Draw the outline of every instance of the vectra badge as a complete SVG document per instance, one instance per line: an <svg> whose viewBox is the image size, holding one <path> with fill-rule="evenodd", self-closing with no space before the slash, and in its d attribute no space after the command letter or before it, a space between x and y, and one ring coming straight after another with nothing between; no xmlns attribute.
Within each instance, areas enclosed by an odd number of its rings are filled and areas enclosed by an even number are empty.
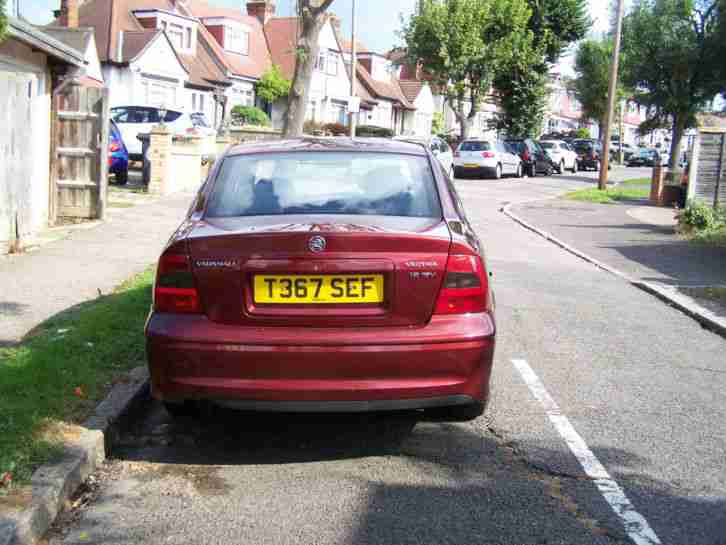
<svg viewBox="0 0 726 545"><path fill-rule="evenodd" d="M310 238L308 242L308 246L311 251L317 253L324 251L326 247L326 241L324 237L319 236L315 236Z"/></svg>

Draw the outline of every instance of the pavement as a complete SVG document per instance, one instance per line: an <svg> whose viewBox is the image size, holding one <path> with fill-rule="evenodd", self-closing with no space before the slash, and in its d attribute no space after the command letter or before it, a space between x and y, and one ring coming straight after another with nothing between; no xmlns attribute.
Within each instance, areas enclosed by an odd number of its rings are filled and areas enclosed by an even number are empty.
<svg viewBox="0 0 726 545"><path fill-rule="evenodd" d="M512 207L512 211L520 217L598 260L639 280L672 286L695 286L726 285L726 248L691 243L675 234L674 210L645 204L627 203L604 205L584 202L555 199L523 204Z"/></svg>
<svg viewBox="0 0 726 545"><path fill-rule="evenodd" d="M0 256L0 346L15 344L40 323L78 304L108 293L132 275L142 271L155 262L169 237L181 221L193 198L192 194L179 194L159 199L117 191L112 193L106 221L75 225L46 230L38 240L41 244L25 253Z"/></svg>
<svg viewBox="0 0 726 545"><path fill-rule="evenodd" d="M414 412L391 415L271 415L215 410L200 420L172 421L158 403L149 403L98 476L99 488L89 502L60 521L49 538L52 545L112 544L439 544L584 545L614 544L724 545L726 536L726 341L652 296L578 258L525 229L500 212L501 206L536 202L596 183L592 173L530 179L464 180L456 182L469 218L485 244L497 298L498 342L489 416L461 424L430 423ZM615 169L611 177L642 177L647 171ZM655 236L657 229L637 227ZM664 274L654 262L648 269Z"/></svg>

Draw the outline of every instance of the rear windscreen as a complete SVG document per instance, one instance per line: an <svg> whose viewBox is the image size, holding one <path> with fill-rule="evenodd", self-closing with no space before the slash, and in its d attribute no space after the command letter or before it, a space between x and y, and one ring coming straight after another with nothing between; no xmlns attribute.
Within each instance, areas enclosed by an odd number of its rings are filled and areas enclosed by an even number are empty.
<svg viewBox="0 0 726 545"><path fill-rule="evenodd" d="M522 141L508 141L507 144L518 153L522 152L525 148L524 142Z"/></svg>
<svg viewBox="0 0 726 545"><path fill-rule="evenodd" d="M540 144L543 149L548 149L546 150L552 149L556 149L556 147L554 143L548 142L541 142Z"/></svg>
<svg viewBox="0 0 726 545"><path fill-rule="evenodd" d="M426 157L385 153L333 152L299 152L232 156L224 159L210 197L206 217L229 217L267 215L318 214L377 215L419 217L442 217L442 212L431 168Z"/></svg>
<svg viewBox="0 0 726 545"><path fill-rule="evenodd" d="M487 151L491 150L491 145L487 142L465 142L461 144L460 151Z"/></svg>

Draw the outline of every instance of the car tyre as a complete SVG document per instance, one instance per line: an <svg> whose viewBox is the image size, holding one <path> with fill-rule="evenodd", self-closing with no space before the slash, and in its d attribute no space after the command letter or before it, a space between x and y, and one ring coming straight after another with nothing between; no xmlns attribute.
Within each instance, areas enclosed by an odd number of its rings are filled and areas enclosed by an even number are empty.
<svg viewBox="0 0 726 545"><path fill-rule="evenodd" d="M564 160L561 160L559 165L558 174L563 174L566 172Z"/></svg>
<svg viewBox="0 0 726 545"><path fill-rule="evenodd" d="M573 165L571 169L571 172L574 174L578 172L578 166L577 161L573 161Z"/></svg>
<svg viewBox="0 0 726 545"><path fill-rule="evenodd" d="M536 163L534 164L532 164L529 169L529 176L534 178L535 177L537 176Z"/></svg>
<svg viewBox="0 0 726 545"><path fill-rule="evenodd" d="M128 169L125 169L121 171L117 171L115 174L115 180L116 184L121 185L126 185L128 181Z"/></svg>
<svg viewBox="0 0 726 545"><path fill-rule="evenodd" d="M167 412L174 418L187 418L194 417L199 415L199 409L197 405L191 402L187 401L182 403L162 402Z"/></svg>
<svg viewBox="0 0 726 545"><path fill-rule="evenodd" d="M459 168L453 167L452 166L453 178L460 178L461 176L461 171Z"/></svg>
<svg viewBox="0 0 726 545"><path fill-rule="evenodd" d="M518 178L522 178L523 174L523 168L521 163L517 165L516 177Z"/></svg>
<svg viewBox="0 0 726 545"><path fill-rule="evenodd" d="M502 175L502 169L501 165L497 165L495 169L494 175L494 179L501 179Z"/></svg>
<svg viewBox="0 0 726 545"><path fill-rule="evenodd" d="M425 410L426 416L436 421L459 422L465 422L474 420L484 414L485 410L485 405L481 403L473 403L475 404L460 405L430 409Z"/></svg>

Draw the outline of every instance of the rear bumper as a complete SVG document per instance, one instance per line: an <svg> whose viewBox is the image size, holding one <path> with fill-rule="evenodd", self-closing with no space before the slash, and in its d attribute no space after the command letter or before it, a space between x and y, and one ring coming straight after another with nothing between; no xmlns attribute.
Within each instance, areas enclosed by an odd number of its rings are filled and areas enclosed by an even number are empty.
<svg viewBox="0 0 726 545"><path fill-rule="evenodd" d="M238 408L272 411L370 411L424 408L487 402L495 343L494 322L488 314L434 317L428 325L417 328L357 328L349 330L327 328L239 327L216 324L201 316L152 314L147 325L147 352L154 397L165 401L208 400Z"/></svg>

